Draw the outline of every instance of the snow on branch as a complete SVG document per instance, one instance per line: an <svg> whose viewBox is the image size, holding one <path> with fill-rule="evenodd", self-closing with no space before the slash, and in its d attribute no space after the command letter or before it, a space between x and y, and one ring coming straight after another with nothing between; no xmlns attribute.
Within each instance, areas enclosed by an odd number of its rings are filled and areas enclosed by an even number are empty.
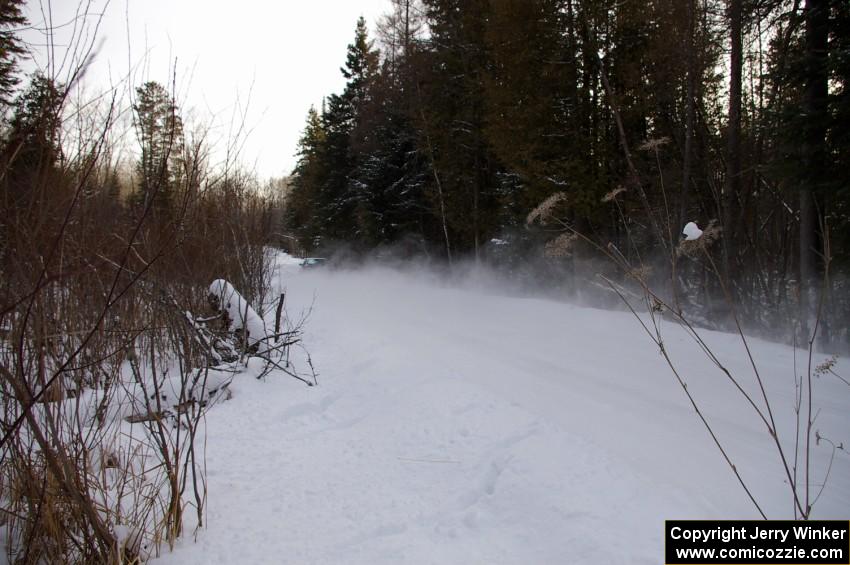
<svg viewBox="0 0 850 565"><path fill-rule="evenodd" d="M209 300L212 307L225 315L225 321L228 331L241 334L247 349L263 354L268 350L267 331L264 320L248 303L245 299L230 283L223 279L216 279L209 287Z"/></svg>

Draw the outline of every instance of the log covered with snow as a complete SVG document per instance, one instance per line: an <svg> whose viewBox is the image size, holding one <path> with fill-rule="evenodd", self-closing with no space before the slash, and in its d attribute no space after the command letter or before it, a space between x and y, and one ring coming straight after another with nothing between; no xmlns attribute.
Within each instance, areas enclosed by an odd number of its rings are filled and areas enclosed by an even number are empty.
<svg viewBox="0 0 850 565"><path fill-rule="evenodd" d="M248 348L263 354L268 348L267 331L264 319L250 306L247 301L230 283L223 279L217 279L209 286L209 300L212 306L225 315L228 331L242 333Z"/></svg>

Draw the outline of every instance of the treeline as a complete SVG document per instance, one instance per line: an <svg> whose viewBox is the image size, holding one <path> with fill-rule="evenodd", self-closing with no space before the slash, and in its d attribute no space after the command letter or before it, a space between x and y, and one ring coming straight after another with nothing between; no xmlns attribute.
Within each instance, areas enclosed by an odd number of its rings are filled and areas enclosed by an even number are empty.
<svg viewBox="0 0 850 565"><path fill-rule="evenodd" d="M343 241L363 249L400 242L442 257L481 256L496 239L503 249L528 250L522 242L539 236L524 226L528 213L549 196L559 192L558 216L567 226L601 243L611 242L629 259L667 257L664 277L685 303L696 292L719 295L720 286L704 283L689 292L690 279L700 279L707 266L698 260L671 267L683 225L692 220L705 228L712 220L723 231L712 257L735 293L764 307L786 309L811 293L814 302L824 274L838 275L847 264L850 145L850 4L841 0L659 0L644 2L603 0L394 0L393 9L377 26L378 42L370 41L364 21L359 22L342 71L348 81L343 93L328 96L320 109L310 109L287 203L287 225L309 250ZM830 277L833 298L841 278ZM831 309L848 307L833 301Z"/></svg>

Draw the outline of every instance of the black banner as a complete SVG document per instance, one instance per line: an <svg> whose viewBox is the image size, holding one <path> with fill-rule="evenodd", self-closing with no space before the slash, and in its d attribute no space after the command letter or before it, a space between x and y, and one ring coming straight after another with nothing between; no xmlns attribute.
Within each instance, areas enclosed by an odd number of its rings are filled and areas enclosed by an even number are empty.
<svg viewBox="0 0 850 565"><path fill-rule="evenodd" d="M670 565L730 564L745 565L801 564L806 565L850 565L850 522L844 521L732 521L668 520L665 524L665 564Z"/></svg>

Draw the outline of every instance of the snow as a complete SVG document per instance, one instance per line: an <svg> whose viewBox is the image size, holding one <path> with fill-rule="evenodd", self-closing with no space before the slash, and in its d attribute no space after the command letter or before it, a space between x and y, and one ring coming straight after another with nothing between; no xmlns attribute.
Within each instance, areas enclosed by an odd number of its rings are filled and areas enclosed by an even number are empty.
<svg viewBox="0 0 850 565"><path fill-rule="evenodd" d="M268 349L268 341L263 339L267 336L265 321L255 311L235 288L228 282L222 279L216 279L210 286L209 291L210 295L217 297L222 309L227 312L230 323L230 330L245 329L247 334L247 343L252 346L259 343L260 354Z"/></svg>
<svg viewBox="0 0 850 565"><path fill-rule="evenodd" d="M218 404L207 416L208 517L206 527L155 562L160 564L251 563L657 563L662 560L664 519L725 519L758 517L659 354L630 315L526 297L389 270L300 270L293 262L281 261L278 285L286 288L289 312L316 304L306 327L305 342L319 371L319 386L310 388L279 373L262 380L238 377L231 382L232 400ZM763 426L721 374L677 326L664 322L665 345L739 470L770 518L791 518L791 502L774 447ZM786 447L793 447L794 350L754 339L750 344L765 381ZM824 376L815 380L818 430L835 442L850 440L850 386ZM845 519L850 500L850 456L837 452L825 491L815 507L815 517ZM706 339L722 361L754 391L756 387L739 337L706 331ZM831 451L824 442L814 448L813 483L821 483ZM847 375L849 366L839 361L835 371Z"/></svg>
<svg viewBox="0 0 850 565"><path fill-rule="evenodd" d="M688 222L685 226L683 230L683 235L685 236L685 240L690 241L697 240L702 236L703 232L694 222Z"/></svg>

